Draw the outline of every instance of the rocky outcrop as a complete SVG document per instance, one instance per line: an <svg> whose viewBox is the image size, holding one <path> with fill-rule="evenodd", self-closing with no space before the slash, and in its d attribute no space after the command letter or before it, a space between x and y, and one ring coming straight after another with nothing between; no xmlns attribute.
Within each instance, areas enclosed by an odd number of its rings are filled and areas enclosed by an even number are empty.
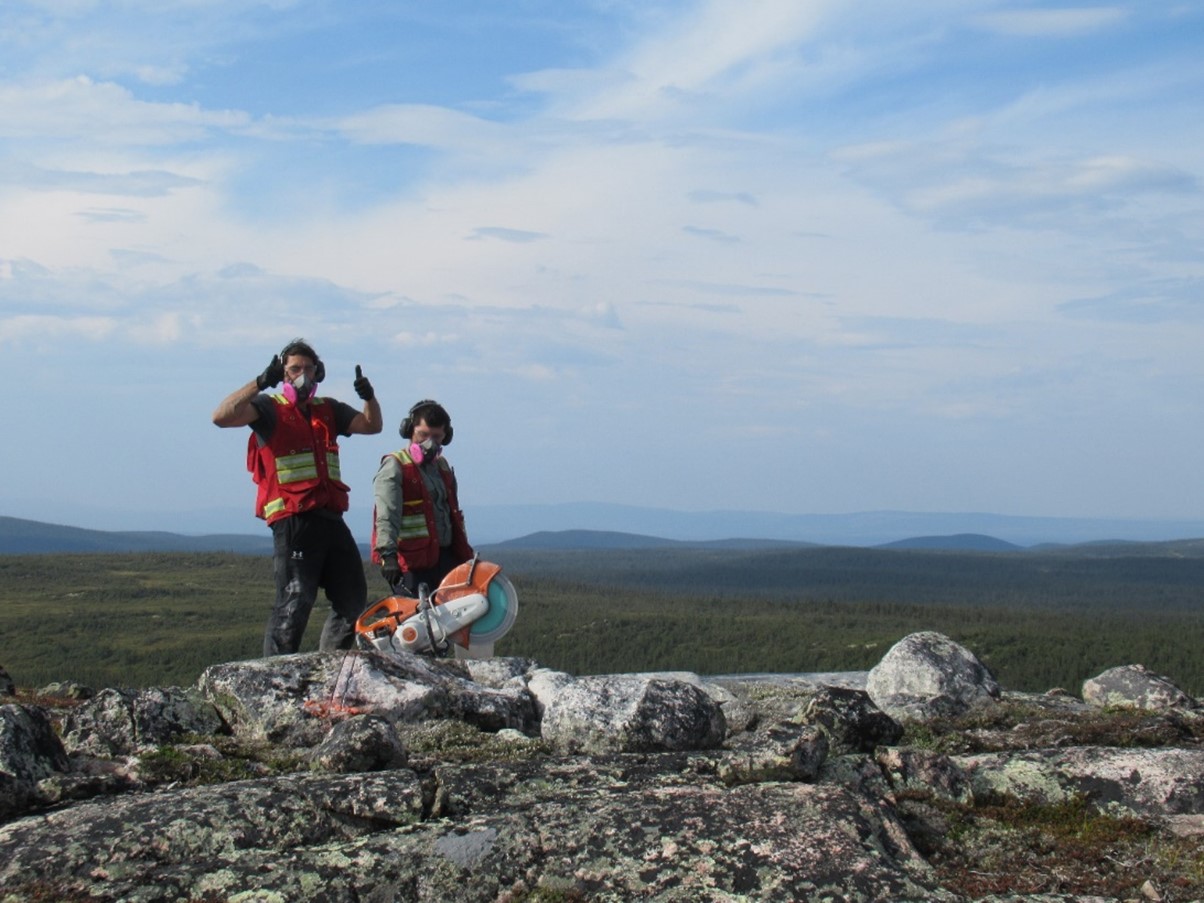
<svg viewBox="0 0 1204 903"><path fill-rule="evenodd" d="M949 877L950 819L967 819L976 807L1084 805L1102 817L1138 819L1188 832L1204 817L1204 733L1194 699L1127 718L1145 736L1179 738L1154 749L1074 744L1077 719L1105 718L1099 708L1071 698L1004 695L968 651L937 634L919 634L899 644L866 680L867 689L761 678L708 680L689 673L573 677L520 658L461 662L365 652L299 655L213 666L194 687L106 690L66 707L16 700L0 710L0 902L34 899L263 901L796 900L862 901L1003 899ZM980 718L917 746L957 712Z"/></svg>

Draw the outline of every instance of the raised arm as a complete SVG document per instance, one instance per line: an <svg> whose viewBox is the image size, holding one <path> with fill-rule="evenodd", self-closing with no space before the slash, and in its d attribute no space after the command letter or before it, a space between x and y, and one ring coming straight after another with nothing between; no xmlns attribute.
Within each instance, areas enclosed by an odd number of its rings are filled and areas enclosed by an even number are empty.
<svg viewBox="0 0 1204 903"><path fill-rule="evenodd" d="M363 376L361 365L356 365L356 377L353 385L356 392L364 402L361 412L354 417L348 427L349 433L370 435L381 433L383 426L383 419L379 403L375 397L373 388L367 377Z"/></svg>
<svg viewBox="0 0 1204 903"><path fill-rule="evenodd" d="M213 412L213 423L220 427L237 427L249 425L259 418L259 412L250 402L260 391L257 380L253 380L235 391L225 398Z"/></svg>
<svg viewBox="0 0 1204 903"><path fill-rule="evenodd" d="M259 415L258 411L250 402L260 392L269 387L278 385L284 376L284 365L277 354L260 375L225 398L213 412L213 423L220 427L235 427L246 426L258 419Z"/></svg>

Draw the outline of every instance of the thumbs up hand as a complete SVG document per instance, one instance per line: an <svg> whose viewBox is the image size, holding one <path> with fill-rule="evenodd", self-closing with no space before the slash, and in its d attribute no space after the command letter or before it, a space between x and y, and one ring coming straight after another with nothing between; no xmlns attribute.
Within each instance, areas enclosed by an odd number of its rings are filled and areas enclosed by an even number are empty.
<svg viewBox="0 0 1204 903"><path fill-rule="evenodd" d="M360 365L356 365L355 372L356 377L353 384L355 391L360 398L366 401L372 401L375 395L374 390L370 382L362 373L362 369Z"/></svg>

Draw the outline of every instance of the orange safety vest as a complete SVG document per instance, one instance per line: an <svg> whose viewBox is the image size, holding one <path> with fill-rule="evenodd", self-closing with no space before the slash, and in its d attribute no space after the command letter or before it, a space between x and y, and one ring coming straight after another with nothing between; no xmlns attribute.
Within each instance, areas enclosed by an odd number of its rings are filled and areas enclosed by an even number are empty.
<svg viewBox="0 0 1204 903"><path fill-rule="evenodd" d="M401 465L402 477L401 522L397 542L398 558L403 570L421 570L435 566L439 562L440 548L433 504L421 473L407 450L399 450L383 457L382 462L389 457L396 458ZM463 514L459 506L456 480L451 465L441 456L436 463L446 488L452 527L452 540L451 547L461 562L471 559L473 551L467 540ZM374 508L371 541L373 562L380 563L380 557L377 551L376 512Z"/></svg>
<svg viewBox="0 0 1204 903"><path fill-rule="evenodd" d="M247 466L257 487L256 515L269 523L307 510L322 509L344 512L349 508L349 487L341 480L334 406L326 398L316 397L310 401L308 416L281 394L272 394L271 398L276 404L276 426L268 442L262 446L253 432L248 441Z"/></svg>

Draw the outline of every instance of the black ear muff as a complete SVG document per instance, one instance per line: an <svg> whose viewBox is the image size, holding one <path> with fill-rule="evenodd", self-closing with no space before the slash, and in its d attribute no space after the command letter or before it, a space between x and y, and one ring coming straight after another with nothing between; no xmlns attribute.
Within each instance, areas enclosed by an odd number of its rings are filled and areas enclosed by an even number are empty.
<svg viewBox="0 0 1204 903"><path fill-rule="evenodd" d="M324 364L319 358L315 362L315 382L319 383L323 381L325 376L325 369Z"/></svg>
<svg viewBox="0 0 1204 903"><path fill-rule="evenodd" d="M414 404L400 424L399 431L401 437L408 440L412 438L415 425L414 420L414 413L424 407L433 405L437 406L437 402L432 399L425 399ZM445 434L442 445L447 446L452 442L453 430L449 417L445 430Z"/></svg>

